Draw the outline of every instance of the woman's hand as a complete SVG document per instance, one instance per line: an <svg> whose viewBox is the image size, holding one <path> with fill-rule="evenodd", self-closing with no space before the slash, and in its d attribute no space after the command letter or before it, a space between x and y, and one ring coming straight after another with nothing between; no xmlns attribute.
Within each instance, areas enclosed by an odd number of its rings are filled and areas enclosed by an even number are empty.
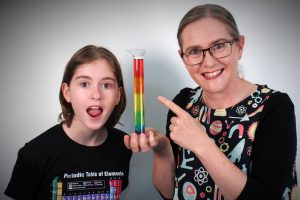
<svg viewBox="0 0 300 200"><path fill-rule="evenodd" d="M208 140L207 134L206 134L204 129L198 120L194 118L187 112L181 108L173 102L166 98L159 95L158 100L173 112L177 115L176 116L171 118L170 123L171 121L170 127L169 125L170 134L170 138L177 144L182 147L190 150L194 152L198 148L204 145L204 144L207 138Z"/></svg>
<svg viewBox="0 0 300 200"><path fill-rule="evenodd" d="M152 149L154 150L158 150L158 148L162 145L164 136L155 129L153 128L146 128L144 133L139 134L133 133L131 133L130 137L129 135L125 135L124 138L124 142L126 147L134 152L146 152Z"/></svg>

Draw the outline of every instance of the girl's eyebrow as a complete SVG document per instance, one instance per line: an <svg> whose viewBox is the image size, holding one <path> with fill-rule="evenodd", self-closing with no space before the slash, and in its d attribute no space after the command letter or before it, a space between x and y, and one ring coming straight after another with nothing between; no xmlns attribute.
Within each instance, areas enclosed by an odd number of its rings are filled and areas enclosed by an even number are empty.
<svg viewBox="0 0 300 200"><path fill-rule="evenodd" d="M76 80L81 79L86 79L90 80L93 79L89 76L83 75L79 75L81 76L78 76L75 78ZM109 80L116 81L116 79L112 77L106 76L108 77L104 77L100 79L102 80Z"/></svg>
<svg viewBox="0 0 300 200"><path fill-rule="evenodd" d="M78 79L91 79L91 77L83 75L79 75L81 76L77 76L75 79L77 80Z"/></svg>
<svg viewBox="0 0 300 200"><path fill-rule="evenodd" d="M116 79L112 77L104 77L100 80L109 80L116 81Z"/></svg>

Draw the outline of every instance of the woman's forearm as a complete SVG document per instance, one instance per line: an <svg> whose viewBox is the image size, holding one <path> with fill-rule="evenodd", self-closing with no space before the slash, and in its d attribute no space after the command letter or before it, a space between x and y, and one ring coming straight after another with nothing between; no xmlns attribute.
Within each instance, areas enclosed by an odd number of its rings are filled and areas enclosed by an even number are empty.
<svg viewBox="0 0 300 200"><path fill-rule="evenodd" d="M173 196L174 188L175 180L174 182L175 172L175 162L171 146L169 141L166 137L162 140L164 140L164 145L160 145L163 146L158 148L160 149L155 149L153 152L153 182L155 186L158 190L165 198L170 198L170 200Z"/></svg>

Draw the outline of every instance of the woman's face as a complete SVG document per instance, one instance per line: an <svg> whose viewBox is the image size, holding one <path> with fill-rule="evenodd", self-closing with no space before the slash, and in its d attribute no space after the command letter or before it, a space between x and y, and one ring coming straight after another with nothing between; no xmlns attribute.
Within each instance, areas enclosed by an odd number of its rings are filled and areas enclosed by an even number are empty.
<svg viewBox="0 0 300 200"><path fill-rule="evenodd" d="M230 88L236 84L239 79L237 68L238 66L238 62L242 55L244 39L240 36L240 40L236 40L232 45L232 52L229 56L222 58L217 59L210 54L209 51L205 51L205 56L202 62L196 65L190 66L185 63L188 71L195 82L202 87L204 91L211 93L219 93L226 92ZM217 44L220 43L233 40L233 39L229 33L229 28L223 23L213 18L203 18L192 23L186 26L183 30L181 34L182 46L182 51L185 52L189 51L192 49L205 49ZM181 50L178 51L181 53Z"/></svg>

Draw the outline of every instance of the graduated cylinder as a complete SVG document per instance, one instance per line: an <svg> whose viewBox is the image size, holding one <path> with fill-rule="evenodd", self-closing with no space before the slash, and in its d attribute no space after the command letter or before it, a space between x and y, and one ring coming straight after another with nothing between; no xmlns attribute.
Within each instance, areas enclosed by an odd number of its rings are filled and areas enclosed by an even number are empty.
<svg viewBox="0 0 300 200"><path fill-rule="evenodd" d="M131 55L133 56L134 76L134 118L135 132L139 134L145 132L145 124L144 97L144 58L145 50L141 49L131 49L133 50L128 50Z"/></svg>

